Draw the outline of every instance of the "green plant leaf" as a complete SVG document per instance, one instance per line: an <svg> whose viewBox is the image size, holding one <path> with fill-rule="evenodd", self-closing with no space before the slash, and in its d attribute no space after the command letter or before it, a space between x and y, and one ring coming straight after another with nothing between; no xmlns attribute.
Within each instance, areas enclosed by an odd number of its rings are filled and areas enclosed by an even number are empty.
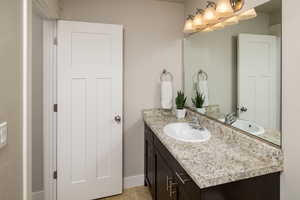
<svg viewBox="0 0 300 200"><path fill-rule="evenodd" d="M185 93L181 91L177 91L177 96L175 100L176 105L177 109L183 109L186 103L186 99L187 99L184 94Z"/></svg>
<svg viewBox="0 0 300 200"><path fill-rule="evenodd" d="M196 90L196 94L194 98L192 98L192 102L196 108L202 108L205 100L205 96L199 92L197 91Z"/></svg>

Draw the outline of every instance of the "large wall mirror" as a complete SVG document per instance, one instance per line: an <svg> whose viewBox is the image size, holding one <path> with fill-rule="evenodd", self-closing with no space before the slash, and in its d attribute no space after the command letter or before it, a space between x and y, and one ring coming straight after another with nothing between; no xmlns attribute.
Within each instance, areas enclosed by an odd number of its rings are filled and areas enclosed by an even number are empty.
<svg viewBox="0 0 300 200"><path fill-rule="evenodd" d="M209 32L200 32L191 34L184 39L184 89L185 93L188 97L187 105L191 108L233 127L266 140L277 145L281 145L281 32L282 34L281 0L272 0L255 8L257 15L255 18L239 22L238 24L227 26L222 29ZM196 109L196 107L191 99L195 97L197 90L204 98L203 109Z"/></svg>

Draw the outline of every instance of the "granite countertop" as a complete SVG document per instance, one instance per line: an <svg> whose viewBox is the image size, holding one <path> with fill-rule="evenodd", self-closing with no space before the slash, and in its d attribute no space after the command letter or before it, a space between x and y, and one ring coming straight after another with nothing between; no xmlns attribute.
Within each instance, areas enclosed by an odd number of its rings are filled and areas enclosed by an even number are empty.
<svg viewBox="0 0 300 200"><path fill-rule="evenodd" d="M167 124L173 122L179 122L171 112L167 112L159 109L151 109L142 111L144 121L189 175L201 189L240 180L268 174L283 171L283 156L281 150L268 144L238 132L221 124L202 116L198 115L201 125L208 129L211 133L211 139L205 142L193 143L183 142L172 138L163 133L163 127ZM189 117L192 112L188 112ZM188 120L179 120L181 121L189 121Z"/></svg>

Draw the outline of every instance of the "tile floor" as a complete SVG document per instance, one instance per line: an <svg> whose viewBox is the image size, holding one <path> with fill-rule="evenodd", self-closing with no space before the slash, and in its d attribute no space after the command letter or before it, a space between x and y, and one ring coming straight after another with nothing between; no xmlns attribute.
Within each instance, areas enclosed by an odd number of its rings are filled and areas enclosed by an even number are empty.
<svg viewBox="0 0 300 200"><path fill-rule="evenodd" d="M123 194L114 196L101 199L102 200L152 200L152 198L149 191L147 187L146 187L140 186L142 187L137 187L124 190Z"/></svg>

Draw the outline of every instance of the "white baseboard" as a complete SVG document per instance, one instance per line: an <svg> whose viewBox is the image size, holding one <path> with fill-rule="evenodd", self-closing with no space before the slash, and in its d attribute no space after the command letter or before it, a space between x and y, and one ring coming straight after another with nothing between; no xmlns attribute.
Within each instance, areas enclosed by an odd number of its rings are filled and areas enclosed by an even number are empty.
<svg viewBox="0 0 300 200"><path fill-rule="evenodd" d="M32 200L44 200L44 191L40 191L36 192L33 192L32 195Z"/></svg>
<svg viewBox="0 0 300 200"><path fill-rule="evenodd" d="M124 177L124 189L126 189L134 187L143 186L144 184L144 174L139 175L127 177ZM44 200L44 191L40 191L36 192L33 192L32 195L32 200Z"/></svg>
<svg viewBox="0 0 300 200"><path fill-rule="evenodd" d="M142 174L140 175L132 176L128 177L124 177L124 189L140 186L143 186L144 184L144 174Z"/></svg>

